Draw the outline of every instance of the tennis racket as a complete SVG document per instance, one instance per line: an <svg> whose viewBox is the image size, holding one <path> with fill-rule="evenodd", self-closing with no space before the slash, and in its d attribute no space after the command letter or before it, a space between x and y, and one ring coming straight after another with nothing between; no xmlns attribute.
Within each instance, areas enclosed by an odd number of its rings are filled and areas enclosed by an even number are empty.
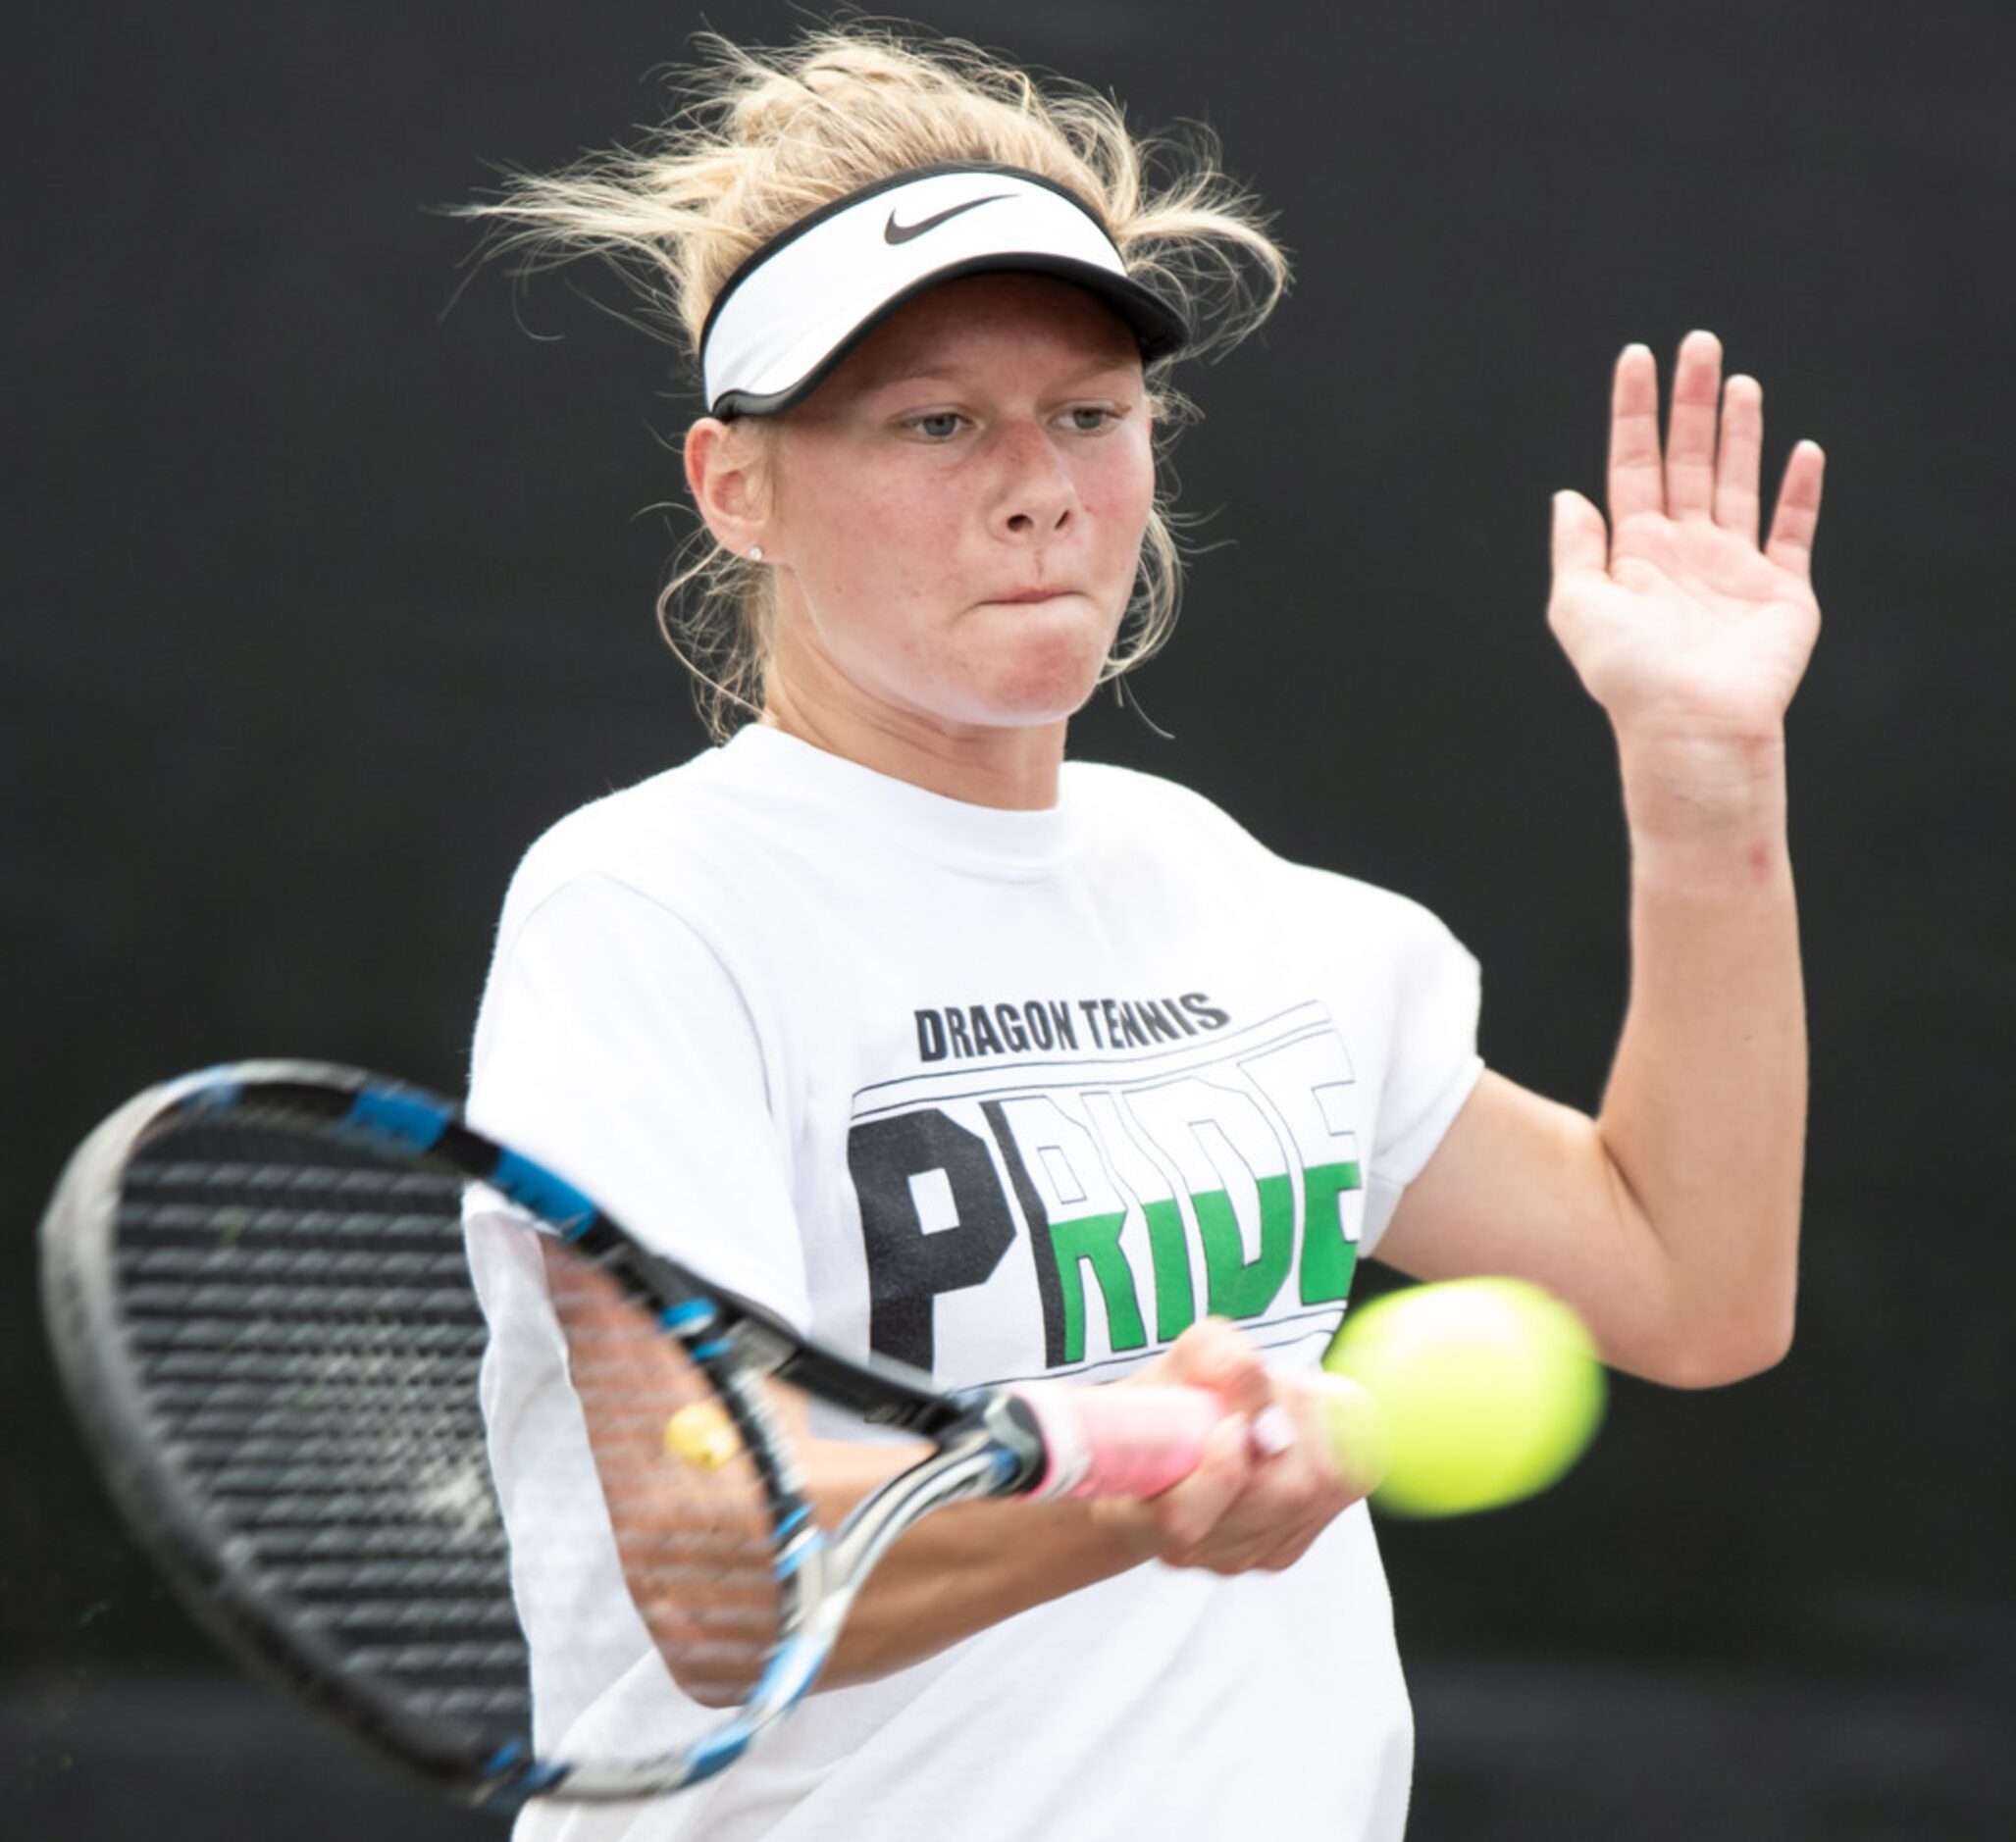
<svg viewBox="0 0 2016 1842"><path fill-rule="evenodd" d="M670 1792L727 1766L812 1686L866 1573L904 1530L944 1504L1011 1494L1151 1496L1189 1473L1222 1411L1198 1390L1044 1384L944 1395L919 1374L821 1350L776 1316L643 1246L581 1192L536 1161L474 1130L447 1101L352 1069L265 1060L219 1067L150 1089L104 1121L72 1157L42 1220L44 1309L66 1390L122 1511L172 1581L227 1645L367 1742L468 1800L508 1809L535 1795L620 1799ZM508 1537L491 1458L501 1395L485 1404L491 1312L518 1311L535 1278L561 1386L514 1414L579 1413L594 1462L575 1478L517 1477ZM864 1499L830 1537L817 1525L795 1463L780 1383L852 1415L931 1441L931 1453ZM596 1697L552 1671L600 1645L655 1677L646 1720L570 1719L565 1733L534 1732L534 1683L557 1704Z"/></svg>

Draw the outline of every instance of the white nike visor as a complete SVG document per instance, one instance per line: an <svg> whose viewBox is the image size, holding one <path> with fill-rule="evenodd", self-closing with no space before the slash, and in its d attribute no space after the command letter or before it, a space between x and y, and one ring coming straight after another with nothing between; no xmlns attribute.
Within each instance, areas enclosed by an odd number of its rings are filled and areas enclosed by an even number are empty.
<svg viewBox="0 0 2016 1842"><path fill-rule="evenodd" d="M805 398L859 339L890 313L930 286L966 275L1029 271L1070 281L1104 299L1133 330L1146 362L1171 355L1188 342L1190 329L1178 308L1129 276L1117 249L1094 211L1068 189L1036 174L995 165L959 164L913 170L843 197L801 220L753 253L732 275L713 304L699 341L701 378L708 413L721 418L777 413Z"/></svg>

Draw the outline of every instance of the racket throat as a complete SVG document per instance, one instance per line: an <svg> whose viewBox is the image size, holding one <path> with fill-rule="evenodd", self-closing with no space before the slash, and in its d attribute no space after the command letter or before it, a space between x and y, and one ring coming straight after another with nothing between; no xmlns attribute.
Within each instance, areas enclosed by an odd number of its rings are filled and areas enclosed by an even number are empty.
<svg viewBox="0 0 2016 1842"><path fill-rule="evenodd" d="M853 1509L834 1536L822 1561L828 1576L814 1616L831 1616L836 1629L862 1579L905 1530L936 1509L967 1499L1012 1494L1016 1486L1003 1480L1020 1475L1017 1456L1002 1445L995 1431L984 1422L951 1438L935 1456L920 1462Z"/></svg>

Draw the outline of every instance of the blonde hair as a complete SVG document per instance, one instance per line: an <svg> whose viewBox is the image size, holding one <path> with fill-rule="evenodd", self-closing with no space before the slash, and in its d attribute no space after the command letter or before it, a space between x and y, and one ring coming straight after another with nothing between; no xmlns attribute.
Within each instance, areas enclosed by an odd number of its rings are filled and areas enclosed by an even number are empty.
<svg viewBox="0 0 2016 1842"><path fill-rule="evenodd" d="M1221 351L1260 324L1287 285L1288 262L1252 199L1221 173L1211 136L1136 140L1113 99L1080 84L1032 76L965 42L907 35L889 26L852 24L812 30L782 50L746 49L714 34L702 35L703 62L678 75L683 106L638 147L593 155L554 175L508 174L501 197L458 209L488 226L487 253L515 253L531 271L593 254L610 263L637 287L645 325L698 355L700 334L718 291L747 257L807 214L863 187L915 168L964 160L1021 167L1064 185L1097 212L1133 276L1184 308L1195 331L1190 351ZM717 741L761 708L772 598L768 571L719 546L701 525L657 601L666 640L693 674L698 705ZM1140 576L1102 683L1133 670L1163 645L1175 620L1182 568L1174 515L1160 493L1144 536ZM1158 430L1170 433L1193 413L1155 369L1151 382Z"/></svg>

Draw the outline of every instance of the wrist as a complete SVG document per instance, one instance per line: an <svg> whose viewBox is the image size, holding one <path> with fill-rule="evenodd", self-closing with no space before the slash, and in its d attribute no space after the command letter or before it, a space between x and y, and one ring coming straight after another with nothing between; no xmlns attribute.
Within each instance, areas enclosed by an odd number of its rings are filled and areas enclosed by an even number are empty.
<svg viewBox="0 0 2016 1842"><path fill-rule="evenodd" d="M1161 1557L1163 1536L1153 1514L1138 1501L1122 1498L1092 1498L1072 1507L1080 1511L1089 1551L1097 1556L1103 1576L1120 1573Z"/></svg>
<svg viewBox="0 0 2016 1842"><path fill-rule="evenodd" d="M1782 731L1768 736L1653 738L1619 735L1620 769L1635 877L1645 880L1751 886L1783 876L1788 866L1784 748Z"/></svg>

